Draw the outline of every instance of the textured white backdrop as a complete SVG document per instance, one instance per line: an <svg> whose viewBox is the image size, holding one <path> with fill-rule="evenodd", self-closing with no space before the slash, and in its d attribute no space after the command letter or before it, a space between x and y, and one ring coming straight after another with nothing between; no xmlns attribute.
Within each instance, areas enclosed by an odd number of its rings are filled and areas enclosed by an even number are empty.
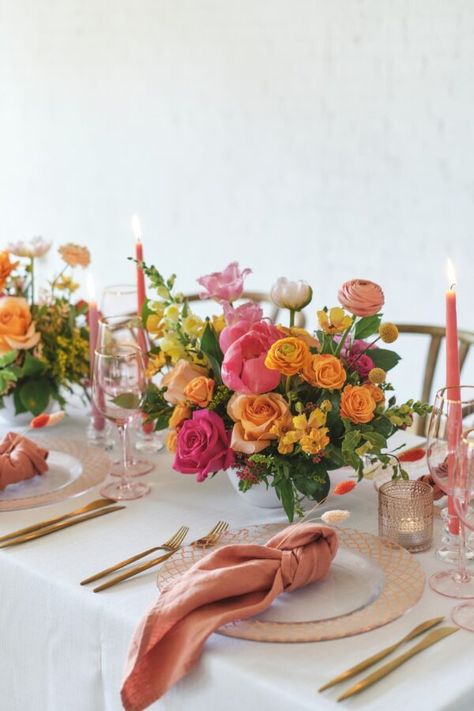
<svg viewBox="0 0 474 711"><path fill-rule="evenodd" d="M460 324L472 328L474 199L473 137L474 4L466 0L236 0L0 0L0 245L12 238L40 233L55 239L87 243L92 251L97 285L132 279L130 217L134 211L142 218L146 256L165 272L179 271L182 289L193 289L193 278L236 258L255 269L249 286L265 290L279 274L309 279L315 288L318 303L333 304L338 283L353 276L366 276L384 284L387 298L386 315L395 320L442 322L445 256L451 255L459 271ZM405 362L397 378L403 395L414 390L421 353L418 347L402 345Z"/></svg>

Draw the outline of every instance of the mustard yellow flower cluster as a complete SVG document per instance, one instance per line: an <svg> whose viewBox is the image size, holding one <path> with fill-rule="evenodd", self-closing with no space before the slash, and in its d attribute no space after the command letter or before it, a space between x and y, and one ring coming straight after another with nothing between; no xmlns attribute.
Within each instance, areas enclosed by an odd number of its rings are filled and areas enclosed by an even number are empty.
<svg viewBox="0 0 474 711"><path fill-rule="evenodd" d="M326 412L321 408L317 408L308 415L302 414L292 417L292 428L286 432L279 433L278 452L283 455L292 453L296 444L299 444L301 448L306 454L313 455L321 454L330 442L328 434L329 430L326 426Z"/></svg>

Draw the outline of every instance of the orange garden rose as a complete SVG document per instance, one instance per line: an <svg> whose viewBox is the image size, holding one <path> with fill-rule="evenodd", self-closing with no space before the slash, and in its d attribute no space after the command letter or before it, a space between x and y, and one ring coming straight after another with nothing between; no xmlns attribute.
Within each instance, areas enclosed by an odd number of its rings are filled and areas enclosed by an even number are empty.
<svg viewBox="0 0 474 711"><path fill-rule="evenodd" d="M10 262L10 253L7 251L2 251L0 254L0 292L4 287L7 279L10 275L13 270L18 266L19 262Z"/></svg>
<svg viewBox="0 0 474 711"><path fill-rule="evenodd" d="M22 297L5 296L0 298L0 352L5 352L16 349L24 350L32 348L37 345L40 339L40 334L35 331L35 327L27 301Z"/></svg>
<svg viewBox="0 0 474 711"><path fill-rule="evenodd" d="M82 246L72 243L67 243L59 248L58 250L64 262L72 267L78 266L78 265L84 268L90 264L90 253L87 247Z"/></svg>
<svg viewBox="0 0 474 711"><path fill-rule="evenodd" d="M277 432L291 426L292 418L287 403L281 395L274 393L255 395L246 395L235 393L227 405L227 412L235 423L232 433L231 447L234 451L252 454L259 452L268 446L270 441L278 439Z"/></svg>
<svg viewBox="0 0 474 711"><path fill-rule="evenodd" d="M369 390L370 393L378 406L379 402L380 403L384 402L385 398L384 392L376 385L370 382L367 382L362 386Z"/></svg>
<svg viewBox="0 0 474 711"><path fill-rule="evenodd" d="M202 375L194 378L187 384L184 390L184 394L188 402L201 408L206 408L213 396L215 384L215 380Z"/></svg>
<svg viewBox="0 0 474 711"><path fill-rule="evenodd" d="M183 403L178 403L174 409L173 413L169 421L169 428L177 429L185 420L190 418L192 414L191 410L188 406Z"/></svg>
<svg viewBox="0 0 474 711"><path fill-rule="evenodd" d="M291 337L276 340L271 346L265 359L265 366L273 370L277 370L283 374L290 376L302 371L311 356L309 349L305 342L299 338Z"/></svg>
<svg viewBox="0 0 474 711"><path fill-rule="evenodd" d="M340 410L341 416L350 420L354 423L369 423L373 418L376 407L376 403L369 389L364 386L357 386L347 385L344 389L341 395Z"/></svg>
<svg viewBox="0 0 474 711"><path fill-rule="evenodd" d="M330 354L316 354L311 357L306 366L303 372L303 376L309 383L315 387L331 390L340 390L343 386L346 380L347 375L341 360Z"/></svg>
<svg viewBox="0 0 474 711"><path fill-rule="evenodd" d="M189 382L198 376L207 375L206 369L195 365L181 358L172 369L163 376L161 383L162 387L168 387L163 398L175 406L179 402L184 402L186 398L184 391Z"/></svg>

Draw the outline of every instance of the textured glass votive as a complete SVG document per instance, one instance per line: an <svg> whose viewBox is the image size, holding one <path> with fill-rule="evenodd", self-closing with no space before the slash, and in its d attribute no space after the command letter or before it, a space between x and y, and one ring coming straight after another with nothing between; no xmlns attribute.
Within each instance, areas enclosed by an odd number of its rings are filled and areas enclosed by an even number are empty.
<svg viewBox="0 0 474 711"><path fill-rule="evenodd" d="M433 489L429 484L419 481L394 480L385 483L379 489L379 505L378 510L379 536L392 540L411 552L419 552L428 549L432 544L433 521Z"/></svg>

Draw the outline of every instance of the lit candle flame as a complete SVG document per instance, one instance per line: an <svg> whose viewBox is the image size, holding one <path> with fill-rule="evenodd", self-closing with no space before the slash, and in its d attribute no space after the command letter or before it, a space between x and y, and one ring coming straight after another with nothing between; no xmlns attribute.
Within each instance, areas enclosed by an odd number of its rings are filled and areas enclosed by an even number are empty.
<svg viewBox="0 0 474 711"><path fill-rule="evenodd" d="M135 213L132 218L132 222L131 223L132 227L132 231L134 235L137 242L142 240L141 239L141 226L140 221L137 215Z"/></svg>
<svg viewBox="0 0 474 711"><path fill-rule="evenodd" d="M447 272L449 287L452 291L456 286L456 275L455 271L454 266L451 259L449 257L447 260Z"/></svg>
<svg viewBox="0 0 474 711"><path fill-rule="evenodd" d="M87 289L89 297L89 302L95 302L96 300L96 294L95 283L93 277L91 273L89 273L87 279Z"/></svg>

